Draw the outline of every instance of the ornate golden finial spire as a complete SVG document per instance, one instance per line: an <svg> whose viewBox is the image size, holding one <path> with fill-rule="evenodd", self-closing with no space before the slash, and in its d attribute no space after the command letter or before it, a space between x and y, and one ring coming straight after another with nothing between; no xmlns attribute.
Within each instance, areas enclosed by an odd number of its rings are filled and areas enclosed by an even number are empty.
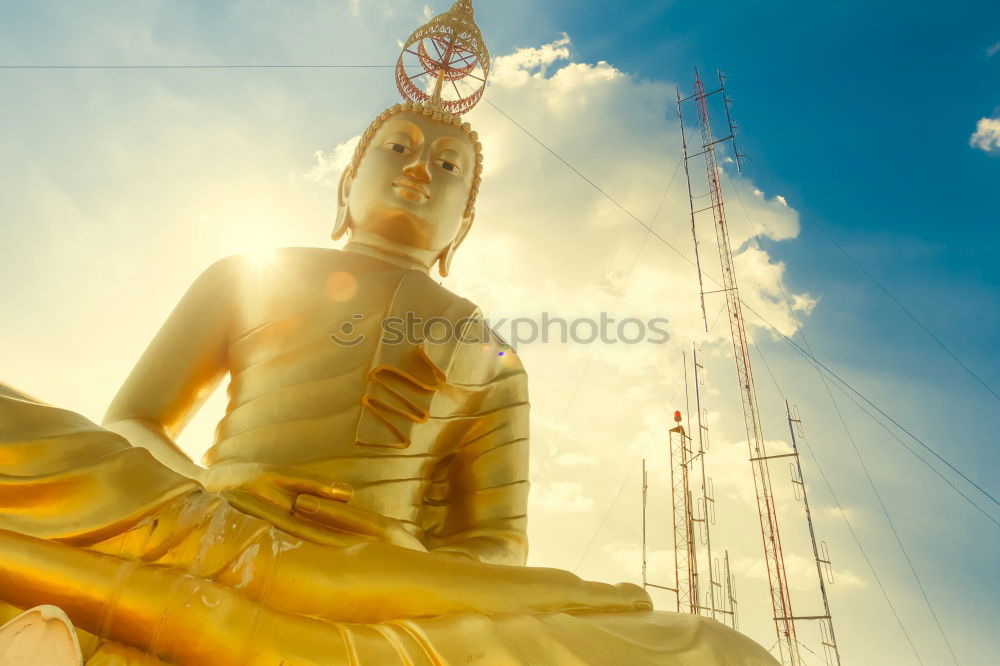
<svg viewBox="0 0 1000 666"><path fill-rule="evenodd" d="M428 105L435 109L457 115L470 110L482 97L490 67L490 56L479 29L474 20L474 11L471 0L457 0L448 11L433 18L414 32L405 43L396 66L396 81L398 89L405 100ZM417 85L418 78L422 80L424 89Z"/></svg>

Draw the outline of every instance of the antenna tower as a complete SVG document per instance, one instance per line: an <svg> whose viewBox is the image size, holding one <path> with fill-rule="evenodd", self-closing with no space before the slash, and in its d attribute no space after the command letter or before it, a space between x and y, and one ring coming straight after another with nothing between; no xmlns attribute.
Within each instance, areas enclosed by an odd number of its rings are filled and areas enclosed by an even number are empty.
<svg viewBox="0 0 1000 666"><path fill-rule="evenodd" d="M705 470L705 454L709 447L707 413L701 406L700 387L704 382L704 372L695 347L693 354L698 431L697 450L692 438L682 424L683 418L679 410L674 413L675 427L669 431L669 455L671 475L671 496L675 560L675 587L656 585L647 580L647 524L648 474L643 460L643 516L642 575L643 585L676 593L678 612L703 614L730 624L734 629L738 627L734 580L730 572L728 551L721 562L712 556L711 526L715 524L715 503L713 485ZM708 562L708 585L704 590L699 564L699 542ZM684 375L687 409L690 414L690 396L687 373L687 357L684 353ZM692 488L699 485L700 493Z"/></svg>
<svg viewBox="0 0 1000 666"><path fill-rule="evenodd" d="M835 636L832 617L826 587L826 583L833 584L833 572L828 547L824 541L817 543L815 532L802 470L801 459L797 446L797 437L804 437L801 420L797 406L790 405L786 399L785 405L795 462L789 464L795 497L803 502L823 605L824 615L800 617L794 619L801 620L815 620L820 622L820 631L825 661L830 666L834 664L840 666L840 656Z"/></svg>
<svg viewBox="0 0 1000 666"><path fill-rule="evenodd" d="M753 474L774 619L781 663L792 666L800 664L794 620L768 464L770 457L766 452L750 359L748 338L740 300L724 204L717 153L719 146L728 141L732 142L737 167L741 169L743 156L736 147L736 127L732 121L731 102L725 92L725 77L719 72L719 87L707 92L696 70L694 93L684 99L677 91L677 105L688 187L692 230L697 257L698 247L696 218L701 213L710 213L713 219L720 259L723 284L721 290L707 292L701 287L702 312L705 316L704 297L710 293L725 293L742 406ZM704 158L710 202L697 210L691 180L690 160L700 155ZM683 103L693 101L696 106L701 134L701 150L690 155L683 115ZM721 95L725 110L729 134L719 140L713 136L707 98L716 94ZM702 281L699 257L697 258L698 277Z"/></svg>
<svg viewBox="0 0 1000 666"><path fill-rule="evenodd" d="M682 419L680 411L676 411L674 415L676 426L669 431L674 543L675 555L675 582L677 594L677 612L685 612L697 614L699 610L698 596L698 571L693 498L690 489L690 465L692 457L691 439L681 423Z"/></svg>

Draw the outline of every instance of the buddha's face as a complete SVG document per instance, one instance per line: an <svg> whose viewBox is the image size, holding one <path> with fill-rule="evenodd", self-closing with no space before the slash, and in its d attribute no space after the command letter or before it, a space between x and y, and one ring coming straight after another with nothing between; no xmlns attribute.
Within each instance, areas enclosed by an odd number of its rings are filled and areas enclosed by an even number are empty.
<svg viewBox="0 0 1000 666"><path fill-rule="evenodd" d="M474 174L475 150L469 137L461 128L435 120L420 113L400 112L389 117L373 136L353 178L348 174L342 183L341 198L348 211L354 236L376 235L394 242L437 253L450 244L469 221L464 218Z"/></svg>

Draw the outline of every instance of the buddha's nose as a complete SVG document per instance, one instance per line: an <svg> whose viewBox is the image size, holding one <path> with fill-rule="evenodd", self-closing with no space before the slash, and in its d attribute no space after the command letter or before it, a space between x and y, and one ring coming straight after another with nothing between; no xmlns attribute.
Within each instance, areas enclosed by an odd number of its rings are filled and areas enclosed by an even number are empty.
<svg viewBox="0 0 1000 666"><path fill-rule="evenodd" d="M404 175L421 182L429 182L431 177L425 156L421 156L413 162L406 166L403 170Z"/></svg>

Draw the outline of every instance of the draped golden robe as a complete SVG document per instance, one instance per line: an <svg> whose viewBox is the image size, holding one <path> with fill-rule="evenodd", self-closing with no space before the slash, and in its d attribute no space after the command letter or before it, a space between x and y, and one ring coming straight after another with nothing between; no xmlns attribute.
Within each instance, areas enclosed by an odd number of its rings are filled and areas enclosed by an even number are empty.
<svg viewBox="0 0 1000 666"><path fill-rule="evenodd" d="M517 358L490 336L476 307L435 284L427 275L347 252L297 249L286 251L268 271L256 271L238 260L223 260L208 270L187 293L133 372L111 410L119 418L153 419L174 436L225 372L231 374L228 409L205 461L214 466L253 460L285 466L353 485L352 505L398 521L431 552L400 549L368 536L331 532L238 489L212 494L114 433L0 384L0 622L23 608L47 602L62 607L80 629L88 664L635 664L773 664L765 650L736 632L703 618L651 611L648 598L638 587L587 583L563 571L526 567L527 399L525 374ZM384 321L440 317L459 334L435 337L429 328L409 336L386 332ZM344 321L357 326L345 335Z"/></svg>

